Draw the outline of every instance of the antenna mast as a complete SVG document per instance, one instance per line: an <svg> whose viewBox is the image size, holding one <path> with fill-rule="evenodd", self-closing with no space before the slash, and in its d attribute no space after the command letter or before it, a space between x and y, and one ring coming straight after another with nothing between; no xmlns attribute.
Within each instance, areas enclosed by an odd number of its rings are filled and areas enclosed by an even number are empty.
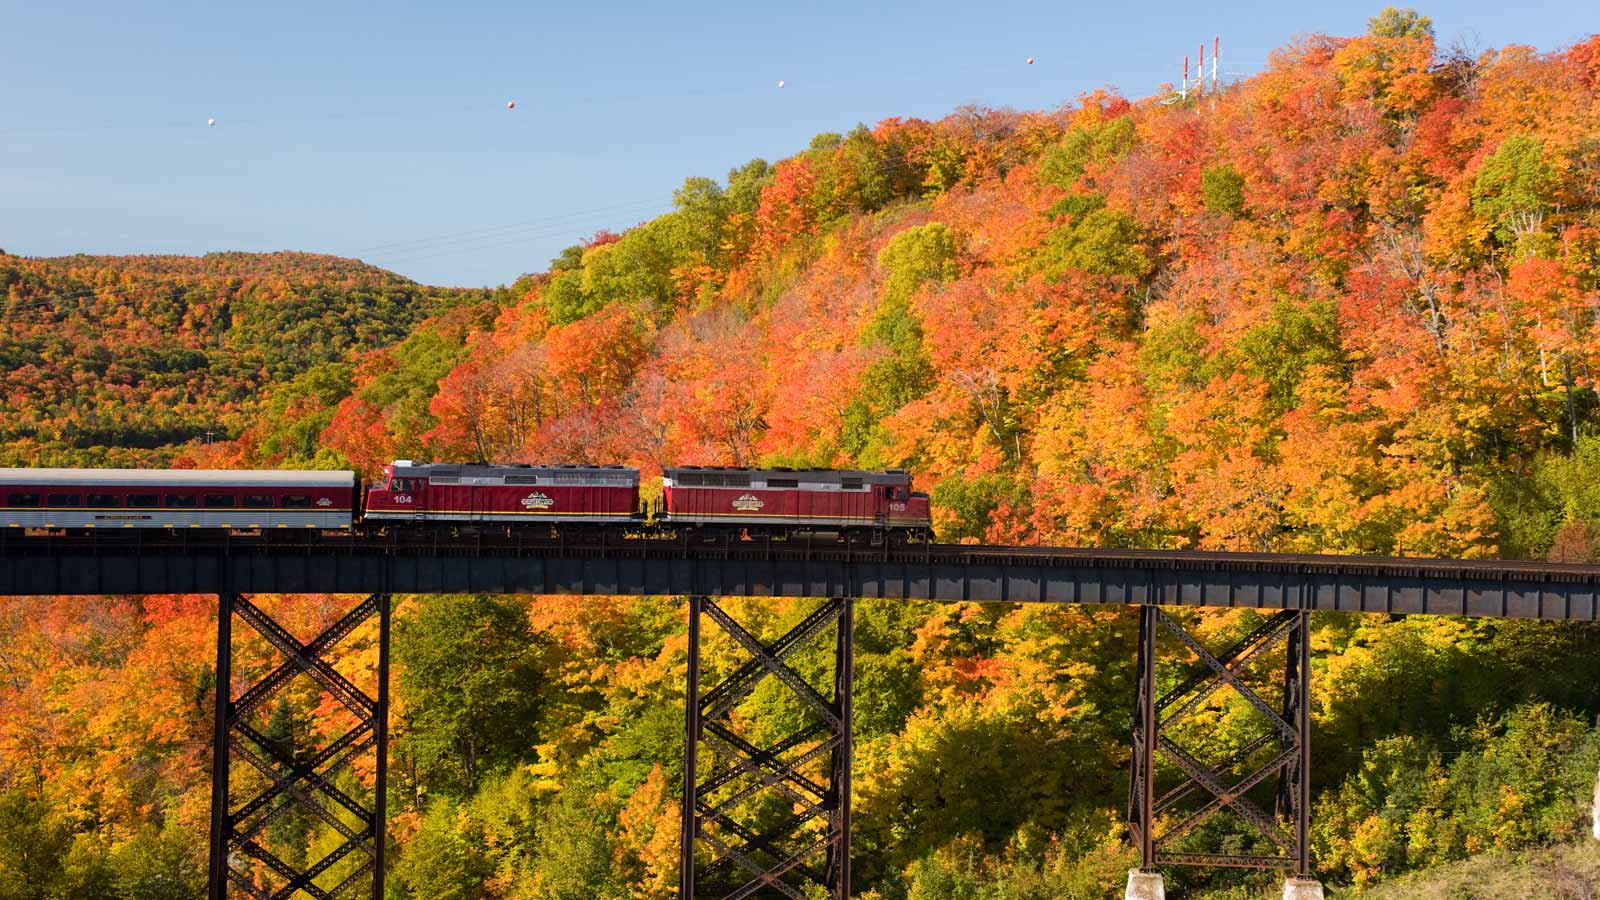
<svg viewBox="0 0 1600 900"><path fill-rule="evenodd" d="M1206 92L1206 49L1203 41L1198 47L1198 64L1192 84L1193 92L1197 98L1203 97ZM1210 78L1210 87L1213 96L1220 89L1220 35L1213 37ZM1190 56L1184 55L1182 82L1176 101L1187 101L1191 90L1190 69ZM1172 97L1162 103L1176 102Z"/></svg>

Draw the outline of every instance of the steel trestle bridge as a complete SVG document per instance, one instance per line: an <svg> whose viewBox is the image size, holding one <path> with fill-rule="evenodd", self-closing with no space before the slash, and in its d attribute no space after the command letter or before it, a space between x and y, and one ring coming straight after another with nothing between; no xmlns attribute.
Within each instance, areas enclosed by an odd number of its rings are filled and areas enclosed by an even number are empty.
<svg viewBox="0 0 1600 900"><path fill-rule="evenodd" d="M850 780L854 605L858 599L1131 605L1141 607L1127 823L1144 869L1180 865L1270 868L1310 878L1310 613L1322 611L1595 621L1600 618L1600 566L1488 561L925 544L871 547L797 541L697 543L604 537L572 542L512 535L456 536L422 531L382 536L307 531L234 536L198 531L69 535L0 532L0 595L213 594L219 598L210 896L287 900L294 897L384 896L390 595L461 593L680 595L691 598L680 897L802 899L821 889L836 900L850 896ZM292 748L262 732L259 721L267 702L301 674L309 677L349 712L350 730L316 751ZM1259 737L1221 760L1184 745L1193 715L1220 693L1245 702L1261 723ZM248 598L253 594L353 594L361 598L325 632L302 643ZM734 728L729 713L768 678L795 699L804 714L796 732L755 745ZM273 821L295 809L329 825L341 838L323 857L302 863L278 858L258 840ZM819 606L780 637L764 640L733 618L720 597L824 598ZM1165 608L1247 608L1262 611L1251 631L1223 647L1208 647ZM339 642L372 617L378 620L377 694L369 696L330 664ZM283 657L280 665L236 697L230 687L234 621L258 631ZM735 642L745 661L715 685L701 685L701 634L710 626ZM1231 814L1253 837L1224 850L1206 846L1205 822ZM831 646L832 666L820 682L791 665L797 652ZM347 794L339 773L363 762L376 781L370 801ZM752 822L746 814L754 806L791 810L777 821ZM230 772L254 786L236 796Z"/></svg>

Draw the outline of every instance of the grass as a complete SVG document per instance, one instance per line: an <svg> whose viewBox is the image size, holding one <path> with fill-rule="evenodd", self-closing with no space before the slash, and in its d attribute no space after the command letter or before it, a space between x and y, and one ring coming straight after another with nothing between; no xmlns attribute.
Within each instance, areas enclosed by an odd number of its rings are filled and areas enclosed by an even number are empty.
<svg viewBox="0 0 1600 900"><path fill-rule="evenodd" d="M1588 839L1578 842L1516 853L1490 853L1398 877L1359 893L1346 886L1331 885L1326 888L1326 900L1600 900L1600 840ZM1281 900L1281 881L1274 877L1266 888L1264 878L1251 885L1205 891L1197 895L1202 900ZM1168 894L1178 900L1190 896L1181 891Z"/></svg>
<svg viewBox="0 0 1600 900"><path fill-rule="evenodd" d="M1330 898L1373 900L1557 900L1600 900L1600 841L1589 839L1581 842L1512 854L1486 854L1398 878L1359 894L1344 890L1330 892Z"/></svg>

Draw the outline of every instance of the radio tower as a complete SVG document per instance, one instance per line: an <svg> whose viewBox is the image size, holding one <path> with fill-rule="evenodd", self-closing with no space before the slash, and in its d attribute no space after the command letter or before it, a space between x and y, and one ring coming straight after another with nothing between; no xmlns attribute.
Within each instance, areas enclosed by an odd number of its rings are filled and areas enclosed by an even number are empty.
<svg viewBox="0 0 1600 900"><path fill-rule="evenodd" d="M1207 81L1205 45L1201 43L1198 50L1198 65L1192 85L1197 98L1204 97ZM1215 104L1215 95L1220 85L1220 36L1213 36L1210 79L1210 88ZM1180 101L1187 101L1191 89L1190 70L1190 57L1186 54L1184 58L1182 83L1176 99ZM1164 103L1174 102L1171 98Z"/></svg>

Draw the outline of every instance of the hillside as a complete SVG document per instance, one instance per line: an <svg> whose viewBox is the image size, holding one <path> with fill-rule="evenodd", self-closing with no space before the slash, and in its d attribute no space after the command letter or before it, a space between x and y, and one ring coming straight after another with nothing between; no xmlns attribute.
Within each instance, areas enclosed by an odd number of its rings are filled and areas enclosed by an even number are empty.
<svg viewBox="0 0 1600 900"><path fill-rule="evenodd" d="M228 253L194 257L175 256L28 258L0 255L0 364L7 372L4 421L0 423L0 464L167 464L209 433L217 440L233 439L254 422L263 391L315 368L323 380L349 380L349 364L364 353L396 342L426 318L465 301L486 302L486 293L431 289L356 261L301 253L252 254Z"/></svg>
<svg viewBox="0 0 1600 900"><path fill-rule="evenodd" d="M1263 73L1205 96L1128 98L1101 91L1043 112L962 109L939 121L894 119L818 137L796 156L684 181L672 212L621 234L599 233L501 294L443 295L346 261L258 258L127 264L195 280L180 292L134 289L136 314L111 294L39 326L13 318L4 353L33 353L8 369L4 452L21 461L125 457L93 422L103 416L150 446L138 459L375 468L391 458L614 462L906 466L932 494L941 538L1117 546L1600 559L1600 339L1600 35L1568 48L1441 52L1426 19L1389 9L1360 37L1308 36L1277 52ZM684 607L674 598L403 599L397 609L393 898L661 898L674 897L685 656ZM1136 620L1126 609L861 603L857 621L855 826L858 896L878 900L1023 900L1117 896L1132 855L1122 831ZM1328 614L1314 620L1315 853L1324 879L1374 894L1399 876L1489 851L1515 853L1583 835L1600 754L1600 627ZM134 885L150 870L193 879L192 837L204 829L210 629L206 598L0 603L0 875L34 864L30 882L97 898L81 886L109 872ZM1217 695L1190 736L1222 756L1256 737L1248 708ZM0 260L56 294L122 274L121 262ZM339 727L318 692L297 690L273 710L274 735L328 734ZM1169 876L1175 896L1235 898L1270 889L1271 877L1186 870ZM1194 631L1220 643L1259 624L1254 612L1186 613ZM789 602L734 606L762 634L778 634L810 609ZM330 833L290 819L268 837L289 855L329 846ZM262 599L305 631L339 612L331 602ZM358 632L350 672L371 677L372 634ZM220 270L304 263L315 279ZM707 678L737 664L736 647L708 646ZM760 690L746 702L752 729L779 699ZM1197 837L1250 848L1225 821ZM178 446L215 421L226 441ZM242 653L242 673L265 671L271 655ZM17 862L15 846L57 848Z"/></svg>
<svg viewBox="0 0 1600 900"><path fill-rule="evenodd" d="M940 122L894 120L816 138L807 152L772 165L757 159L719 182L691 177L675 195L677 210L634 229L567 249L493 328L477 334L439 387L380 397L387 371L362 378L325 435L330 446L367 471L386 458L582 459L657 467L666 462L906 465L934 489L944 536L1058 543L1475 556L1542 553L1552 544L1573 480L1556 475L1596 412L1594 297L1600 223L1596 218L1595 42L1550 56L1515 46L1474 59L1441 57L1417 20L1391 16L1357 41L1312 37L1277 53L1268 72L1214 96L1133 101L1099 93L1045 114L965 109Z"/></svg>

